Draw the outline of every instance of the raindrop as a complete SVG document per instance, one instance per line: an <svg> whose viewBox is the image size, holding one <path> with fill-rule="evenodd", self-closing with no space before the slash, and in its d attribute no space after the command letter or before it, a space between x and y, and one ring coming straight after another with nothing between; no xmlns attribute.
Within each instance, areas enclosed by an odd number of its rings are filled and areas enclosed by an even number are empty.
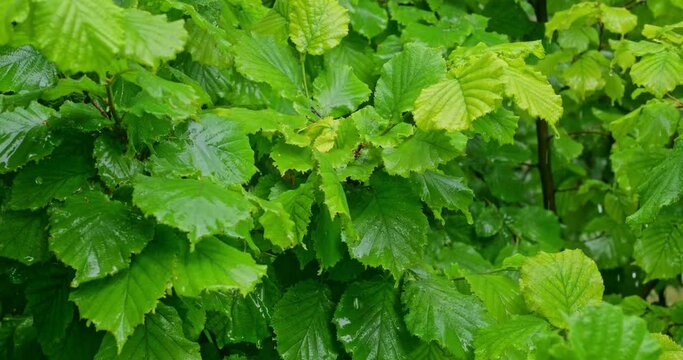
<svg viewBox="0 0 683 360"><path fill-rule="evenodd" d="M41 185L43 184L43 180L42 177L39 176L35 178L35 182L37 185Z"/></svg>
<svg viewBox="0 0 683 360"><path fill-rule="evenodd" d="M354 298L353 303L354 308L355 308L357 311L360 307L359 299L358 298Z"/></svg>

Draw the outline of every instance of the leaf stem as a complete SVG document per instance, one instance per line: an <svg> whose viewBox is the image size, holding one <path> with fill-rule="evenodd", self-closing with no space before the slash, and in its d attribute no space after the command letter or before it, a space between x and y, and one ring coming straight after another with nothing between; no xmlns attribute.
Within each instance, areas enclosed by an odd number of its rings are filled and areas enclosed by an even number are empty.
<svg viewBox="0 0 683 360"><path fill-rule="evenodd" d="M115 108L113 93L111 87L112 81L113 83L113 78L107 80L106 91L107 95L107 99L109 107L112 117L118 125L120 123L120 119Z"/></svg>
<svg viewBox="0 0 683 360"><path fill-rule="evenodd" d="M306 53L300 53L300 61L302 73L304 89L306 97L306 98L310 98L310 97L307 84L307 78L305 64L306 57Z"/></svg>

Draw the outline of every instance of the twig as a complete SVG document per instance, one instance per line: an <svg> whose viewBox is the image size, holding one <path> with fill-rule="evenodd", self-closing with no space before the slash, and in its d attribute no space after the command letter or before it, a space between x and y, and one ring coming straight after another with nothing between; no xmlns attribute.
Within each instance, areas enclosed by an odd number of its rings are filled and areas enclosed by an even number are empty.
<svg viewBox="0 0 683 360"><path fill-rule="evenodd" d="M111 112L112 117L118 125L120 123L120 119L116 111L114 101L113 93L111 89L111 85L113 81L113 78L107 80L106 90L108 103L110 112Z"/></svg>

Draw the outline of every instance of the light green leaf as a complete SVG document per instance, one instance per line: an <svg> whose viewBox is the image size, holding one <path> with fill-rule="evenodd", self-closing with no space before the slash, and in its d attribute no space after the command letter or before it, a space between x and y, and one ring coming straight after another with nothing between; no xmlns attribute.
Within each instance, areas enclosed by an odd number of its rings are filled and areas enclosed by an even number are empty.
<svg viewBox="0 0 683 360"><path fill-rule="evenodd" d="M605 29L611 32L623 35L633 30L638 25L638 17L635 15L630 13L627 8L619 7L610 7L600 3L600 8L601 12L600 16L600 20L604 25Z"/></svg>
<svg viewBox="0 0 683 360"><path fill-rule="evenodd" d="M426 274L405 283L402 297L402 301L407 311L405 319L408 330L426 342L435 341L456 356L463 356L472 349L475 331L481 327L489 326L490 319L479 301L474 296L461 294L452 281L433 275Z"/></svg>
<svg viewBox="0 0 683 360"><path fill-rule="evenodd" d="M150 159L152 172L156 175L163 176L197 176L208 178L219 184L228 186L247 182L256 171L253 151L250 146L249 139L236 123L227 119L211 114L205 114L196 122L190 122L185 130L179 132L177 138L159 144L155 150L155 155Z"/></svg>
<svg viewBox="0 0 683 360"><path fill-rule="evenodd" d="M567 328L569 324L567 320L569 316L591 304L595 304L601 301L604 289L603 281L595 263L579 250L565 250L559 253L551 254L542 252L535 256L526 259L521 268L520 286L527 304L531 309L547 318L554 325L561 328Z"/></svg>
<svg viewBox="0 0 683 360"><path fill-rule="evenodd" d="M339 4L336 0L290 0L289 5L289 29L290 37L300 53L308 53L314 55L321 55L325 52L335 47L340 43L341 39L347 35L350 20L346 9Z"/></svg>
<svg viewBox="0 0 683 360"><path fill-rule="evenodd" d="M519 116L508 110L506 108L500 107L494 111L476 119L472 124L472 130L481 135L484 140L488 142L492 140L501 145L510 144L514 144L514 137L519 121Z"/></svg>
<svg viewBox="0 0 683 360"><path fill-rule="evenodd" d="M56 116L56 112L33 101L27 108L18 108L13 111L0 112L0 174L15 170L31 161L43 158L52 152L56 141L48 131L48 120Z"/></svg>
<svg viewBox="0 0 683 360"><path fill-rule="evenodd" d="M242 193L229 189L206 180L180 179L170 179L142 176L138 175L134 181L133 202L148 215L152 215L161 223L176 227L183 231L188 232L192 244L196 243L204 236L215 234L225 234L238 236L237 229L238 225L249 218L251 205Z"/></svg>
<svg viewBox="0 0 683 360"><path fill-rule="evenodd" d="M153 310L156 306L158 299L162 297L170 283L173 273L174 247L161 239L153 242L139 255L132 260L129 268L123 270L112 276L82 284L79 288L71 292L70 300L76 303L82 317L93 322L98 330L105 330L112 334L116 340L116 345L119 351L137 326L143 323L145 314Z"/></svg>
<svg viewBox="0 0 683 360"><path fill-rule="evenodd" d="M599 359L612 360L631 359L654 360L658 359L662 349L656 339L649 333L646 322L642 319L635 316L626 316L619 307L605 303L594 306L590 306L573 316L570 322L568 339L575 359L580 360Z"/></svg>
<svg viewBox="0 0 683 360"><path fill-rule="evenodd" d="M648 163L650 170L642 183L638 185L638 192L640 196L640 206L639 210L627 218L627 222L633 224L640 224L649 222L655 219L661 208L674 203L679 200L683 191L683 142L678 141L674 146L674 149L668 154L664 160L658 163Z"/></svg>
<svg viewBox="0 0 683 360"><path fill-rule="evenodd" d="M422 212L419 200L413 193L407 181L399 178L387 176L383 174L376 174L370 179L371 188L357 195L350 201L353 224L359 235L359 239L348 242L352 256L360 260L363 264L371 266L381 266L390 271L395 278L399 279L402 272L408 267L421 261L428 227L427 218Z"/></svg>
<svg viewBox="0 0 683 360"><path fill-rule="evenodd" d="M395 56L383 66L380 78L376 86L374 97L375 108L380 115L393 120L399 119L402 112L413 110L413 105L423 88L436 83L445 77L445 62L439 51L415 44L408 44L401 53Z"/></svg>
<svg viewBox="0 0 683 360"><path fill-rule="evenodd" d="M47 88L53 86L57 80L57 71L55 65L47 60L41 53L31 46L26 45L18 48L4 47L0 47L0 91L5 92L12 91L16 93Z"/></svg>
<svg viewBox="0 0 683 360"><path fill-rule="evenodd" d="M236 69L252 81L264 82L283 95L291 98L303 92L303 80L300 65L295 56L293 50L285 43L280 42L271 36L253 34L242 36L233 48L235 60Z"/></svg>
<svg viewBox="0 0 683 360"><path fill-rule="evenodd" d="M460 133L448 133L441 131L425 132L427 131L417 130L414 136L406 140L396 147L391 147L385 148L382 155L386 169L389 174L396 174L407 178L412 172L419 173L429 170L435 170L439 165L443 164L464 153L467 137Z"/></svg>
<svg viewBox="0 0 683 360"><path fill-rule="evenodd" d="M334 322L337 327L337 337L342 343L347 351L352 354L354 358L370 360L398 360L407 359L406 352L409 348L409 335L406 330L401 317L399 298L399 294L393 282L381 280L368 280L353 283L347 287L338 304L334 316Z"/></svg>
<svg viewBox="0 0 683 360"><path fill-rule="evenodd" d="M9 204L12 209L29 209L34 210L45 206L53 199L63 200L79 189L86 188L88 184L87 179L95 175L92 160L88 154L90 147L79 143L59 146L50 157L36 164L30 164L21 170L14 179Z"/></svg>
<svg viewBox="0 0 683 360"><path fill-rule="evenodd" d="M313 96L320 106L319 110L322 115L327 116L340 117L348 114L352 112L362 103L368 100L370 94L370 90L367 85L358 79L349 66L335 66L324 71L316 78L313 84Z"/></svg>
<svg viewBox="0 0 683 360"><path fill-rule="evenodd" d="M27 265L44 260L48 257L47 232L47 220L44 214L40 214L28 212L7 212L0 212L0 256L16 260Z"/></svg>
<svg viewBox="0 0 683 360"><path fill-rule="evenodd" d="M606 82L603 76L603 66L596 59L602 55L591 52L587 52L582 55L568 67L563 72L562 76L571 89L575 90L582 99L588 94L596 91L604 87Z"/></svg>
<svg viewBox="0 0 683 360"><path fill-rule="evenodd" d="M316 154L318 161L318 174L320 175L321 181L320 188L324 195L324 202L328 209L331 216L334 217L337 215L350 219L350 213L347 198L342 183L344 179L340 179L337 173L327 160L324 154Z"/></svg>
<svg viewBox="0 0 683 360"><path fill-rule="evenodd" d="M310 170L314 167L313 155L311 148L292 145L285 143L276 143L271 149L270 156L273 160L273 164L283 176L288 170L293 170L301 172L306 172Z"/></svg>
<svg viewBox="0 0 683 360"><path fill-rule="evenodd" d="M635 64L631 67L630 74L634 83L643 87L649 92L655 95L656 97L661 98L668 92L673 91L678 85L683 84L683 61L677 52L664 50L656 53L644 56Z"/></svg>
<svg viewBox="0 0 683 360"><path fill-rule="evenodd" d="M121 271L129 265L131 254L139 253L152 238L154 233L154 226L122 202L110 200L104 193L92 191L68 197L62 206L51 206L50 211L50 248L62 262L76 269L74 284L100 278Z"/></svg>
<svg viewBox="0 0 683 360"><path fill-rule="evenodd" d="M272 326L275 332L278 352L284 360L295 359L325 360L338 358L330 322L332 318L334 307L329 287L313 281L300 282L288 289L275 307L272 322Z"/></svg>
<svg viewBox="0 0 683 360"><path fill-rule="evenodd" d="M182 51L188 35L183 26L183 20L168 22L165 15L153 15L147 12L133 8L123 10L123 27L125 31L123 53L129 58L133 60L152 67L156 67L160 61L169 60L173 59L178 52Z"/></svg>
<svg viewBox="0 0 683 360"><path fill-rule="evenodd" d="M324 58L325 67L329 68L346 65L351 67L358 78L370 86L374 86L377 79L379 63L372 48L365 42L358 38L352 37L346 37L337 47L325 53Z"/></svg>
<svg viewBox="0 0 683 360"><path fill-rule="evenodd" d="M659 343L660 347L662 348L662 352L658 360L679 360L683 359L683 347L674 341L668 336L663 334L656 333L652 333L651 336L655 338Z"/></svg>
<svg viewBox="0 0 683 360"><path fill-rule="evenodd" d="M673 216L662 216L656 219L654 223L645 228L636 241L634 247L634 256L636 264L646 271L648 279L654 279L659 278L664 279L676 277L683 272L683 229L680 228L680 218Z"/></svg>
<svg viewBox="0 0 683 360"><path fill-rule="evenodd" d="M481 329L477 334L475 340L475 359L479 360L494 359L524 359L538 347L536 343L537 338L550 332L549 324L544 320L534 316L519 316L510 320Z"/></svg>
<svg viewBox="0 0 683 360"><path fill-rule="evenodd" d="M462 177L458 177L436 173L431 171L411 175L411 180L418 191L422 200L430 207L437 217L439 217L443 208L451 210L459 210L471 219L469 208L473 201L474 193L467 187Z"/></svg>
<svg viewBox="0 0 683 360"><path fill-rule="evenodd" d="M484 304L489 313L499 322L507 320L514 314L521 314L526 312L526 308L517 281L507 276L503 275L488 274L480 275L472 274L464 276L470 285L472 293L478 297Z"/></svg>
<svg viewBox="0 0 683 360"><path fill-rule="evenodd" d="M556 12L552 17L545 25L545 35L550 39L555 31L568 29L578 22L583 20L585 24L590 22L586 19L591 19L594 24L596 18L600 13L599 4L595 2L583 2L581 3L575 4L568 9Z"/></svg>
<svg viewBox="0 0 683 360"><path fill-rule="evenodd" d="M100 179L110 188L114 188L119 185L129 185L135 175L141 173L143 168L142 163L130 154L126 154L123 144L122 144L109 134L101 134L95 142L93 155Z"/></svg>
<svg viewBox="0 0 683 360"><path fill-rule="evenodd" d="M374 1L352 0L344 0L340 3L348 10L351 24L354 30L369 39L371 39L381 33L387 28L388 18L386 10L381 5Z"/></svg>
<svg viewBox="0 0 683 360"><path fill-rule="evenodd" d="M469 129L473 120L494 110L495 106L500 99L503 85L501 78L505 63L491 54L487 54L451 72L454 79L447 79L423 89L415 102L413 111L416 127L426 130L444 129L450 131L460 131Z"/></svg>
<svg viewBox="0 0 683 360"><path fill-rule="evenodd" d="M513 98L518 106L527 111L530 115L542 118L552 125L556 124L559 120L562 114L562 101L560 96L555 93L552 87L541 73L524 64L523 61L511 61L505 71L503 78L505 85L505 94Z"/></svg>
<svg viewBox="0 0 683 360"><path fill-rule="evenodd" d="M104 338L95 359L100 360L147 359L162 360L173 360L177 359L196 360L202 359L199 344L189 340L183 335L182 320L175 308L159 303L154 313L147 316L144 324L136 328L134 333L122 348L117 348L114 340L110 335Z"/></svg>
<svg viewBox="0 0 683 360"><path fill-rule="evenodd" d="M212 291L227 291L233 289L239 289L241 293L245 294L252 290L265 274L266 266L257 264L248 253L242 252L222 242L214 237L209 237L196 244L193 252L187 252L178 262L174 285L175 290L180 296L197 297L205 290Z"/></svg>
<svg viewBox="0 0 683 360"><path fill-rule="evenodd" d="M29 12L29 2L25 0L11 0L7 1L0 2L0 14L3 14L0 18L0 44L5 44L12 40L14 29L14 22L20 22L26 19Z"/></svg>
<svg viewBox="0 0 683 360"><path fill-rule="evenodd" d="M123 9L117 6L111 0L94 0L90 1L70 0L40 0L32 2L31 10L34 38L37 46L46 57L55 63L63 71L72 73L94 71L102 74L112 67L116 55L124 44L124 33L122 25Z"/></svg>

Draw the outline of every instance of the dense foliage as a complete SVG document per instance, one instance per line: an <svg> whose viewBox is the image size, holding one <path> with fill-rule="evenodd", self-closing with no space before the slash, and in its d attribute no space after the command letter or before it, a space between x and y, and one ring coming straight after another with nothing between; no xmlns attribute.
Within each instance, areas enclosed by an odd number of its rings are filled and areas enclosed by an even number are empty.
<svg viewBox="0 0 683 360"><path fill-rule="evenodd" d="M470 0L169 0L1 0L0 13L0 359L350 359L683 359L683 303L677 302L683 270L683 142L680 138L683 86L683 1L671 0L578 2L574 1Z"/></svg>

